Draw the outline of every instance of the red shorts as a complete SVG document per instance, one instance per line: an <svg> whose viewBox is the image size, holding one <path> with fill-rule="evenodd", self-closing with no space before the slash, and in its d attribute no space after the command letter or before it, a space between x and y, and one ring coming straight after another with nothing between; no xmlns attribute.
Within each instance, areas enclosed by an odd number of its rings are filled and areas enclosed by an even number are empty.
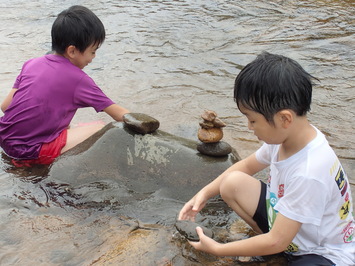
<svg viewBox="0 0 355 266"><path fill-rule="evenodd" d="M35 164L41 164L48 165L52 163L61 153L62 148L66 145L67 139L67 129L66 129L61 132L61 133L56 139L49 143L44 143L41 148L38 159L30 159L26 160L12 159L12 162L15 166L20 167L26 166L29 167Z"/></svg>

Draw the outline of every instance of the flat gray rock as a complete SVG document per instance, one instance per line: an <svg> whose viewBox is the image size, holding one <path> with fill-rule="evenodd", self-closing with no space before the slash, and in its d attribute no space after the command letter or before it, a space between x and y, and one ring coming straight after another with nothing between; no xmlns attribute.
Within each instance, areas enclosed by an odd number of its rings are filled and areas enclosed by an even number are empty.
<svg viewBox="0 0 355 266"><path fill-rule="evenodd" d="M202 142L197 144L197 150L201 153L206 155L218 157L225 156L232 152L232 147L227 143L223 141L218 141L220 142L212 143L204 143Z"/></svg>
<svg viewBox="0 0 355 266"><path fill-rule="evenodd" d="M199 237L196 231L196 227L200 227L202 228L205 235L211 238L213 238L213 231L210 229L200 225L197 223L191 221L185 220L178 220L175 224L176 229L180 232L179 233L189 240L192 241L198 242L199 241Z"/></svg>

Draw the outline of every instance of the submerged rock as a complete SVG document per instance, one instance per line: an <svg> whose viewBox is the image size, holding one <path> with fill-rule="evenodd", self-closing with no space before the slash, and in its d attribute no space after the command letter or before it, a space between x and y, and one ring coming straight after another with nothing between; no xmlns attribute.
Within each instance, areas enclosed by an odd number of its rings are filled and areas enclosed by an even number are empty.
<svg viewBox="0 0 355 266"><path fill-rule="evenodd" d="M201 153L206 155L219 157L221 156L225 156L232 152L232 147L227 143L223 141L218 141L220 142L212 143L198 143L197 146L197 150Z"/></svg>
<svg viewBox="0 0 355 266"><path fill-rule="evenodd" d="M211 238L213 238L213 231L210 229L200 225L197 223L191 221L185 220L178 220L175 224L176 229L180 232L179 233L189 240L192 241L199 241L199 237L196 231L196 227L200 227L202 228L205 235Z"/></svg>
<svg viewBox="0 0 355 266"><path fill-rule="evenodd" d="M139 133L144 134L152 133L158 129L160 125L160 122L156 119L146 114L140 113L128 113L123 116L123 120L126 126L132 130Z"/></svg>

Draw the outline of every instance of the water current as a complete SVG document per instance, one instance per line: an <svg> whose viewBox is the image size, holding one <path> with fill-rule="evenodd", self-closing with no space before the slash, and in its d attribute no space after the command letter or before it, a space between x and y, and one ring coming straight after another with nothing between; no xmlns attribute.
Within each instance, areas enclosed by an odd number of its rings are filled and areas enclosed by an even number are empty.
<svg viewBox="0 0 355 266"><path fill-rule="evenodd" d="M94 61L84 69L113 100L135 112L147 113L160 121L160 129L175 135L196 140L200 117L205 109L214 110L227 125L224 131L224 140L233 146L243 158L262 145L248 129L246 118L241 115L233 101L232 92L234 80L241 68L252 60L262 51L286 55L298 61L307 71L320 80L314 88L312 108L308 119L323 132L339 157L350 178L354 196L355 184L354 122L355 84L355 4L353 0L318 0L314 1L280 0L205 1L179 0L132 0L112 1L108 0L26 1L15 0L11 1L0 0L0 47L3 52L0 62L0 101L6 96L21 68L24 61L44 54L51 49L50 31L52 23L59 12L75 4L85 5L96 13L105 25L107 36ZM12 169L2 159L0 179L0 216L0 264L31 265L100 265L114 262L121 265L194 265L216 263L212 265L229 265L231 260L218 261L214 258L194 253L187 246L171 245L170 237L173 232L161 230L158 225L170 224L183 203L172 201L159 205L159 201L132 204L125 207L127 216L118 216L115 207L104 205L77 208L79 201L84 207L85 199L73 198L71 204L77 206L73 212L68 202L59 198L65 188L59 184L42 183L43 169L33 169L26 172ZM113 198L121 188L111 185L95 187L91 184L80 188L83 195L92 193L97 202L105 203L109 197ZM91 109L79 110L72 124L101 120L107 123L112 119ZM137 220L143 221L154 234L144 235L144 231L137 230ZM128 232L137 232L135 237L146 240L140 243L126 237ZM142 210L145 208L158 213L155 220ZM143 243L151 248L151 253L140 253Z"/></svg>

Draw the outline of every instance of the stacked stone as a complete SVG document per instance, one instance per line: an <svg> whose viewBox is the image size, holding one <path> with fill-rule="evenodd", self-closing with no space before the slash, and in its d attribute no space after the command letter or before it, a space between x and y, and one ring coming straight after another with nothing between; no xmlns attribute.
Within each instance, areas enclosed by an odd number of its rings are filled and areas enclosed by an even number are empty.
<svg viewBox="0 0 355 266"><path fill-rule="evenodd" d="M226 124L218 118L216 112L207 110L200 116L203 120L199 123L201 128L198 131L198 139L202 142L197 145L197 149L200 153L212 156L216 156L216 157L228 155L232 150L231 146L227 143L220 140L223 138L223 132L222 128L226 126Z"/></svg>
<svg viewBox="0 0 355 266"><path fill-rule="evenodd" d="M159 127L160 126L160 122L156 119L146 114L140 113L128 113L123 116L123 123L124 121L126 127L136 132L144 135L147 134L155 132Z"/></svg>

